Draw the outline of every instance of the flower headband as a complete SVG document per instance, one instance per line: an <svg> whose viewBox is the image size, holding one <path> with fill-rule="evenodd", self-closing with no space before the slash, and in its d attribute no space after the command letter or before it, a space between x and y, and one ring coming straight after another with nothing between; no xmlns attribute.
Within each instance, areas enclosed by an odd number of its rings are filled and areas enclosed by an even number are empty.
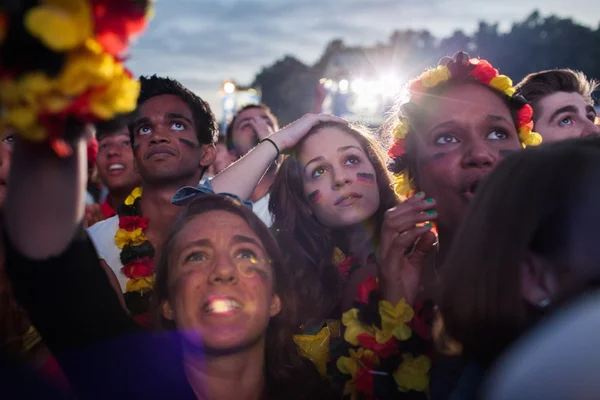
<svg viewBox="0 0 600 400"><path fill-rule="evenodd" d="M422 98L425 92L437 86L454 78L467 78L474 79L503 93L510 98L523 104L517 114L518 135L523 147L539 145L542 141L541 135L533 131L533 110L523 97L515 96L515 89L510 78L499 73L487 60L469 59L466 53L458 53L453 60L426 71L408 84L408 91L410 95L410 101L418 103ZM394 142L388 152L388 156L395 161L399 161L406 152L405 145L405 139L410 129L409 119L401 115L399 123L393 131ZM407 168L403 168L394 174L393 188L398 196L407 196L413 190Z"/></svg>
<svg viewBox="0 0 600 400"><path fill-rule="evenodd" d="M0 12L0 101L3 113L0 119L0 124L12 125L23 139L34 142L47 142L60 157L68 156L73 151L65 139L67 121L73 119L83 123L93 123L135 111L140 84L123 65L123 59L119 57L127 48L131 39L145 28L151 11L150 0L39 0L26 2L32 4L10 12Z"/></svg>

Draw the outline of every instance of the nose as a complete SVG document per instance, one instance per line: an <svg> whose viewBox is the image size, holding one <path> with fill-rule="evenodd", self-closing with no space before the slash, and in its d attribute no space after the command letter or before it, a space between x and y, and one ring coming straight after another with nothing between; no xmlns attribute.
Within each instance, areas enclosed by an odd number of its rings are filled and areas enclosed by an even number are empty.
<svg viewBox="0 0 600 400"><path fill-rule="evenodd" d="M472 141L466 146L461 162L462 168L490 168L497 162L497 157L483 139L482 140Z"/></svg>
<svg viewBox="0 0 600 400"><path fill-rule="evenodd" d="M219 254L221 255L217 255L213 269L209 277L209 282L214 285L232 285L238 282L237 272L237 268L234 263L230 260L228 256L224 254Z"/></svg>
<svg viewBox="0 0 600 400"><path fill-rule="evenodd" d="M339 189L347 185L352 183L352 179L349 172L345 169L341 168L335 168L332 172L332 184L334 189Z"/></svg>
<svg viewBox="0 0 600 400"><path fill-rule="evenodd" d="M156 128L152 133L150 139L150 143L152 144L156 144L169 143L170 141L170 135L159 128Z"/></svg>

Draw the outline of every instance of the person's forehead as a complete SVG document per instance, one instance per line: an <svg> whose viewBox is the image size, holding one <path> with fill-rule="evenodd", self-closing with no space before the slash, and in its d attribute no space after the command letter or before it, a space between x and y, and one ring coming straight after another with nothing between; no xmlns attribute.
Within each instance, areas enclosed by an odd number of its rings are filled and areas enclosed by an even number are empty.
<svg viewBox="0 0 600 400"><path fill-rule="evenodd" d="M273 119L267 111L262 108L251 108L241 112L237 117L236 120L236 125L238 125L246 120L250 118L259 117L265 118L270 120L270 121L274 122Z"/></svg>
<svg viewBox="0 0 600 400"><path fill-rule="evenodd" d="M192 119L192 111L188 104L182 99L179 96L171 94L165 94L152 97L147 100L139 106L138 119L143 118L161 117L170 114L180 114Z"/></svg>
<svg viewBox="0 0 600 400"><path fill-rule="evenodd" d="M541 116L550 116L559 109L564 107L571 106L584 113L585 113L589 105L585 100L583 96L575 92L556 92L542 98L538 103L538 110L541 110Z"/></svg>

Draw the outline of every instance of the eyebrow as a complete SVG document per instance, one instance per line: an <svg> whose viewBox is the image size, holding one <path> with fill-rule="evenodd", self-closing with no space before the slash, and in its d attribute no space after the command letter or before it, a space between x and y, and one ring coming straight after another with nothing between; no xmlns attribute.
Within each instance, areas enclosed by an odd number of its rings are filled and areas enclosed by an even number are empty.
<svg viewBox="0 0 600 400"><path fill-rule="evenodd" d="M176 113L168 113L166 114L169 119L182 119L189 123L190 125L194 125L193 124L192 120L182 114Z"/></svg>
<svg viewBox="0 0 600 400"><path fill-rule="evenodd" d="M242 235L235 235L232 239L233 244L238 243L247 243L252 244L262 249L262 245L256 240L250 237Z"/></svg>
<svg viewBox="0 0 600 400"><path fill-rule="evenodd" d="M352 145L338 147L337 152L340 153L347 151L351 149L356 149L364 153L364 152L360 147ZM307 162L304 168L305 173L307 171L306 170L310 164L315 162L324 160L324 156L318 156Z"/></svg>
<svg viewBox="0 0 600 400"><path fill-rule="evenodd" d="M140 125L144 124L148 124L151 122L150 118L146 117L143 117L135 121L133 125L134 129L138 127Z"/></svg>
<svg viewBox="0 0 600 400"><path fill-rule="evenodd" d="M509 123L508 119L502 116L496 115L487 115L486 119L490 121L499 121Z"/></svg>
<svg viewBox="0 0 600 400"><path fill-rule="evenodd" d="M209 246L211 245L211 241L208 239L200 239L188 243L180 250L184 251L192 247L201 246Z"/></svg>
<svg viewBox="0 0 600 400"><path fill-rule="evenodd" d="M432 128L429 132L430 133L439 128L443 128L449 126L456 125L457 123L458 122L454 120L450 120L445 122L444 122L437 125Z"/></svg>
<svg viewBox="0 0 600 400"><path fill-rule="evenodd" d="M576 107L572 105L567 105L556 110L551 116L549 120L550 121L552 121L562 113L566 112L570 112L577 113L577 107Z"/></svg>
<svg viewBox="0 0 600 400"><path fill-rule="evenodd" d="M253 119L255 117L245 117L238 121L235 121L235 125L238 126L242 125L244 123L249 121ZM260 117L267 122L273 127L274 125L273 121L267 116L265 115L261 115Z"/></svg>

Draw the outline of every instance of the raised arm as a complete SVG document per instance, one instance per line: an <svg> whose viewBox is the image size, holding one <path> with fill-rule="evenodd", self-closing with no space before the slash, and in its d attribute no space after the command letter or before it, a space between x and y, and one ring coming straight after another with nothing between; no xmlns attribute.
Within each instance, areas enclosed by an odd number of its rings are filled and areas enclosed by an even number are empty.
<svg viewBox="0 0 600 400"><path fill-rule="evenodd" d="M84 204L85 184L87 176L85 137L81 136L72 143L73 155L65 158L60 158L47 146L33 144L20 140L15 144L9 181L9 187L5 207L5 227L8 235L15 248L25 256L37 260L45 259L60 254L67 248L84 216Z"/></svg>
<svg viewBox="0 0 600 400"><path fill-rule="evenodd" d="M232 193L245 200L249 198L257 185L269 167L278 156L276 146L280 152L284 153L292 149L310 130L314 126L321 122L326 122L330 121L346 123L348 122L332 115L318 114L307 114L293 123L269 136L268 139L272 140L276 145L267 141L263 141L249 153L217 175L211 182L213 188L216 193Z"/></svg>

